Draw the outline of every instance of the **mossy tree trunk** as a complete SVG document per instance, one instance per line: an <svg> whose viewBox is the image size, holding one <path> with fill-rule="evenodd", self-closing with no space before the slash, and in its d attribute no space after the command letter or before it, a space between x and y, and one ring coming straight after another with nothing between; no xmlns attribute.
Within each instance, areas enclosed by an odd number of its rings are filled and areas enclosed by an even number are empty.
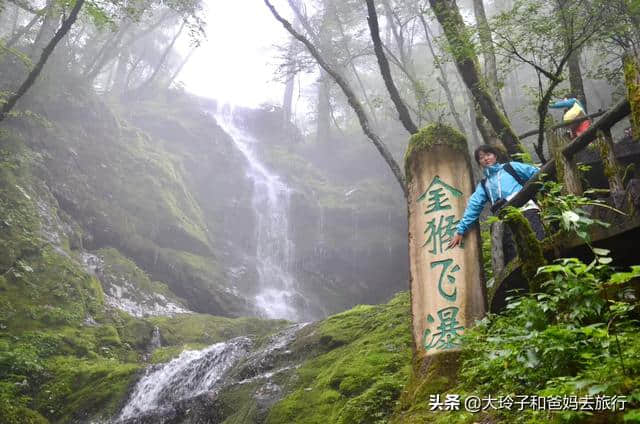
<svg viewBox="0 0 640 424"><path fill-rule="evenodd" d="M627 91L627 98L630 104L631 112L630 118L632 129L633 139L637 141L640 139L640 61L637 54L632 51L627 51L623 57L624 74Z"/></svg>
<svg viewBox="0 0 640 424"><path fill-rule="evenodd" d="M577 49L573 51L568 60L570 91L583 105L586 113L588 106L587 99L584 91L584 87L580 63L581 49Z"/></svg>
<svg viewBox="0 0 640 424"><path fill-rule="evenodd" d="M565 192L578 195L583 193L583 189L579 173L575 159L573 157L569 158L564 155L562 151L569 141L566 137L559 135L557 131L562 131L562 129L548 131L546 137L548 141L552 156L555 159L557 180L563 182Z"/></svg>
<svg viewBox="0 0 640 424"><path fill-rule="evenodd" d="M465 84L469 88L481 111L505 146L510 155L520 154L525 152L509 121L504 115L497 105L478 69L478 61L476 52L468 30L465 25L459 10L454 0L429 0L433 11L444 32L450 46L455 64Z"/></svg>
<svg viewBox="0 0 640 424"><path fill-rule="evenodd" d="M619 208L623 206L626 195L624 191L624 186L622 176L621 168L615 156L613 140L610 129L606 129L598 132L597 145L603 165L605 175L607 178L611 195L614 201L615 206Z"/></svg>
<svg viewBox="0 0 640 424"><path fill-rule="evenodd" d="M519 209L512 207L503 208L498 216L508 225L513 235L516 246L518 256L520 260L522 276L527 280L531 291L537 291L541 283L540 276L536 275L539 267L546 265L546 260L543 254L542 246L531 226L529 222L520 211Z"/></svg>

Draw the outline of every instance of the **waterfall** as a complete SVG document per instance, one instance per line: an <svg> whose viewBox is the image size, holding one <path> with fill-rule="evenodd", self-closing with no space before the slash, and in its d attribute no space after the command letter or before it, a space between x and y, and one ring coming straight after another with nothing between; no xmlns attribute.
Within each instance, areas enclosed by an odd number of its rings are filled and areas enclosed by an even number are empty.
<svg viewBox="0 0 640 424"><path fill-rule="evenodd" d="M200 351L184 351L178 357L167 363L151 366L146 369L145 374L137 383L129 399L117 419L113 422L122 424L159 423L181 414L193 418L193 422L210 422L203 418L198 421L198 412L190 410L191 406L198 404L198 397L208 399L215 399L219 393L227 388L263 380L264 388L281 394L281 390L271 378L276 375L293 369L290 346L295 341L298 331L309 323L302 323L290 326L271 336L259 350L251 352L252 342L248 337L239 337L212 345Z"/></svg>
<svg viewBox="0 0 640 424"><path fill-rule="evenodd" d="M253 191L252 206L256 219L256 265L259 286L254 303L267 318L282 318L298 322L302 315L296 304L304 303L304 298L297 290L297 286L291 272L291 267L294 256L295 247L289 235L289 210L291 190L278 176L267 169L257 156L254 148L257 142L254 137L236 126L233 121L233 109L226 105L221 113L215 113L216 120L221 127L232 139L235 145L250 165L246 175L253 181Z"/></svg>
<svg viewBox="0 0 640 424"><path fill-rule="evenodd" d="M145 374L137 384L131 397L119 416L118 421L131 419L151 412L156 413L169 409L173 403L183 399L192 398L206 392L215 391L226 372L241 358L246 355L251 345L251 340L245 337L239 337L228 341L215 344L201 351L186 350L178 357L168 363L148 368Z"/></svg>

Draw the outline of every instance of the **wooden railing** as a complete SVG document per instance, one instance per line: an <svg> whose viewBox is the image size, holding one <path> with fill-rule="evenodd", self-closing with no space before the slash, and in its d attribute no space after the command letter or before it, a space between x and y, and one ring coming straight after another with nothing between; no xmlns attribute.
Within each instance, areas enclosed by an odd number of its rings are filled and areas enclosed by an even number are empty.
<svg viewBox="0 0 640 424"><path fill-rule="evenodd" d="M611 127L630 114L630 103L625 99L614 105L608 112L593 114L601 117L596 121L583 133L571 142L562 132L564 128L588 117L568 123L553 126L548 129L546 136L553 158L543 165L538 173L527 182L524 186L505 206L520 207L535 197L541 186L542 179L555 176L557 180L562 182L566 191L575 194L582 194L582 186L579 172L576 161L576 154L595 141L600 154L613 198L618 199L622 197L616 195L624 190L619 165L614 155ZM496 277L502 272L505 266L502 249L502 236L504 229L504 223L498 222L493 224L491 229L492 241L492 264L494 273ZM530 131L520 136L521 138L538 133L537 131Z"/></svg>
<svg viewBox="0 0 640 424"><path fill-rule="evenodd" d="M570 143L562 147L560 151L563 161L575 162L575 154L582 150L602 133L605 138L611 141L610 130L615 124L630 114L630 107L629 102L625 99L616 104L615 106L605 113L584 132ZM534 197L540 187L540 180L542 176L549 175L555 175L557 170L556 161L554 157L541 167L540 172L531 179L525 185L505 206L511 206L518 207L523 206L526 202ZM575 177L575 175L570 175L569 178Z"/></svg>

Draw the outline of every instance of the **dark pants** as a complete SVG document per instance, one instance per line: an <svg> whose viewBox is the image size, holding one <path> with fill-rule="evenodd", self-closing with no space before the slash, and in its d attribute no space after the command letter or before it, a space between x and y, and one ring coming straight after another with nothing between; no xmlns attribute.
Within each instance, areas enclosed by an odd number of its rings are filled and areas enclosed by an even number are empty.
<svg viewBox="0 0 640 424"><path fill-rule="evenodd" d="M508 225L506 224L503 235L503 245L504 261L505 265L517 256L517 252L515 242L511 231ZM544 228L539 213L539 209L530 209L523 211L523 215L529 222L538 240L542 240L545 235Z"/></svg>

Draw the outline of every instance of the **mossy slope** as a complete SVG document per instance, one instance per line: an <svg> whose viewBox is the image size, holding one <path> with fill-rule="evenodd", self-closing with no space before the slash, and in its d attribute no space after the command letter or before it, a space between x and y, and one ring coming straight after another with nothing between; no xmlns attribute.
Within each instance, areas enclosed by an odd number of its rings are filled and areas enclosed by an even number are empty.
<svg viewBox="0 0 640 424"><path fill-rule="evenodd" d="M267 419L267 423L367 423L386 422L409 376L411 357L411 341L409 315L409 293L402 293L385 305L362 305L333 316L322 322L308 335L297 340L293 348L312 358L305 361L285 387L290 394L272 408Z"/></svg>

